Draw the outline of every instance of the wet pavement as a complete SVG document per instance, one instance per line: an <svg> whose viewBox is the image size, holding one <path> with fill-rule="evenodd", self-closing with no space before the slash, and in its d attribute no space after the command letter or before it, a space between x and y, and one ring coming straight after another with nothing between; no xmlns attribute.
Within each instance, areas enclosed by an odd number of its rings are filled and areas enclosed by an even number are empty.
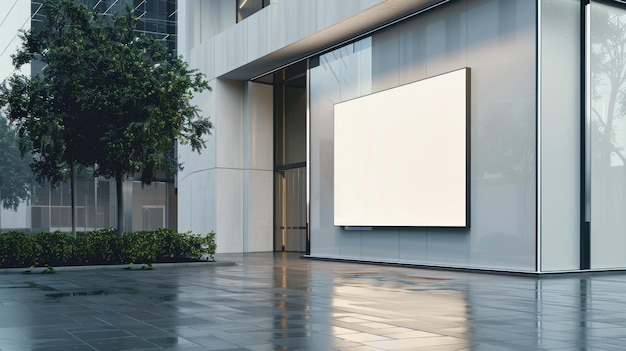
<svg viewBox="0 0 626 351"><path fill-rule="evenodd" d="M0 272L0 350L249 350L253 351L282 350L626 350L626 273L561 275L544 278L444 271L300 259L296 254L260 253L244 255L236 254L216 256L219 262L236 262L236 265L158 266L149 271L116 269L67 271L59 270L54 274Z"/></svg>

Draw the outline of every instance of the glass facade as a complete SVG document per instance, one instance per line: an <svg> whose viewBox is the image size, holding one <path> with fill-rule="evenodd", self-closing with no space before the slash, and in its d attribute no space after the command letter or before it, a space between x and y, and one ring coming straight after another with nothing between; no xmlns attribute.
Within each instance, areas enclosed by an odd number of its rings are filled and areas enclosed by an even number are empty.
<svg viewBox="0 0 626 351"><path fill-rule="evenodd" d="M71 189L68 181L54 188L47 184L35 187L33 199L29 202L21 204L16 211L9 209L0 209L0 231L7 230L19 230L35 233L43 231L71 231ZM148 186L142 186L141 181L127 180L128 185L123 192L126 209L126 230L130 231L151 230L162 227L176 228L176 213L175 194L173 184L166 182L155 182ZM116 191L114 182L107 179L79 176L76 180L76 231L88 231L98 229L116 227Z"/></svg>
<svg viewBox="0 0 626 351"><path fill-rule="evenodd" d="M76 198L77 230L84 231L115 226L114 217L114 203L110 200L114 198L114 188L109 181L89 178L76 178ZM71 190L68 183L63 183L59 187L52 189L48 186L38 187L35 193L35 197L31 203L31 228L33 232L58 230L65 231L71 231Z"/></svg>
<svg viewBox="0 0 626 351"><path fill-rule="evenodd" d="M321 256L455 266L463 266L534 271L536 264L536 138L536 7L533 1L455 1L421 14L321 56L313 62L310 72L311 207L311 254ZM471 67L471 156L470 190L471 225L470 229L422 228L374 228L370 230L346 230L333 226L333 105L339 102L455 70L464 67Z"/></svg>
<svg viewBox="0 0 626 351"><path fill-rule="evenodd" d="M589 87L590 98L589 103L590 133L590 209L591 267L596 269L626 267L626 256L623 251L626 246L626 176L626 102L624 98L626 91L626 7L622 4L597 1L592 1L590 5L589 62L590 76Z"/></svg>
<svg viewBox="0 0 626 351"><path fill-rule="evenodd" d="M139 19L137 25L137 31L143 33L154 36L159 39L165 40L171 51L175 52L177 35L176 25L177 21L177 0L82 0L88 7L100 13L109 14L123 13L128 5L133 11L133 12Z"/></svg>

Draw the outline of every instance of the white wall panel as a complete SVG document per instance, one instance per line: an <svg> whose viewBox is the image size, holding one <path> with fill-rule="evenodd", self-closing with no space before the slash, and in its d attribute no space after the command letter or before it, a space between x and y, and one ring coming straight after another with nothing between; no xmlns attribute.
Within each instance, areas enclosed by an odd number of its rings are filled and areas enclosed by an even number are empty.
<svg viewBox="0 0 626 351"><path fill-rule="evenodd" d="M246 107L244 113L244 158L243 163L245 168L254 169L273 170L273 88L269 85L247 82L246 85Z"/></svg>
<svg viewBox="0 0 626 351"><path fill-rule="evenodd" d="M271 25L272 13L268 11L260 11L245 19L245 23L242 27L242 32L245 33L246 41L241 43L241 47L246 50L243 64L253 61L258 58L257 54L264 52L270 52L272 47L271 44L272 35L260 35L267 32ZM232 62L227 62L228 64L232 64Z"/></svg>
<svg viewBox="0 0 626 351"><path fill-rule="evenodd" d="M199 114L208 119L213 123L214 127L211 131L212 134L204 137L206 148L200 150L200 153L192 151L189 145L179 145L177 150L179 159L183 164L184 169L178 172L178 179L184 178L189 174L202 170L210 169L216 167L215 130L215 126L217 119L215 104L215 92L205 91L203 93L196 95L192 101L200 110ZM208 83L213 86L215 81Z"/></svg>
<svg viewBox="0 0 626 351"><path fill-rule="evenodd" d="M216 230L216 198L215 169L190 174L187 178L179 182L178 199L178 230L182 232L191 231L195 233L200 233L205 234Z"/></svg>
<svg viewBox="0 0 626 351"><path fill-rule="evenodd" d="M218 168L216 171L216 179L214 180L217 194L215 206L216 210L216 240L218 252L243 252L244 245L243 240L243 171L240 169L228 169Z"/></svg>
<svg viewBox="0 0 626 351"><path fill-rule="evenodd" d="M270 170L244 170L244 204L245 208L244 225L244 241L245 252L273 251L273 182L274 172Z"/></svg>
<svg viewBox="0 0 626 351"><path fill-rule="evenodd" d="M384 2L379 0L361 0L357 1L316 1L317 9L317 16L316 14L317 21L315 30L321 30L346 18L346 15L355 14L369 8ZM299 0L303 3L308 1Z"/></svg>
<svg viewBox="0 0 626 351"><path fill-rule="evenodd" d="M243 96L243 83L238 81L216 80L214 84L213 91L215 95L216 103L214 129L213 137L216 141L216 167L221 168L230 168L241 169L243 165L243 106L242 102Z"/></svg>
<svg viewBox="0 0 626 351"><path fill-rule="evenodd" d="M243 137L244 141L243 156L244 177L243 190L244 251L248 252L259 251L271 251L273 247L273 179L274 175L273 166L273 90L272 86L250 82L246 82L244 90L244 114Z"/></svg>

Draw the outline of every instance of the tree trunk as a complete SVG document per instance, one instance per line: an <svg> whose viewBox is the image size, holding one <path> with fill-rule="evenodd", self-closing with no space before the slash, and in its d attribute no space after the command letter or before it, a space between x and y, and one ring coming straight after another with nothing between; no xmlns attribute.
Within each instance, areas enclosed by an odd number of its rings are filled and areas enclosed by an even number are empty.
<svg viewBox="0 0 626 351"><path fill-rule="evenodd" d="M75 162L72 156L70 163L71 163L70 168L70 179L71 211L71 223L72 229L71 233L74 238L76 237L76 200L75 169Z"/></svg>
<svg viewBox="0 0 626 351"><path fill-rule="evenodd" d="M116 182L116 186L117 214L117 230L118 236L122 237L124 226L124 218L123 195L123 179L121 174L116 174L115 178Z"/></svg>

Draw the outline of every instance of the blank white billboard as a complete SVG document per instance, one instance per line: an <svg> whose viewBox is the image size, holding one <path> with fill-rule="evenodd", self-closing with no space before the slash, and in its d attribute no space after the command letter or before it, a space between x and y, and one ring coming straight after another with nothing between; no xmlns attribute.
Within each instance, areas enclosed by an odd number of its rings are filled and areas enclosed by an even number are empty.
<svg viewBox="0 0 626 351"><path fill-rule="evenodd" d="M467 227L468 205L467 177L468 173L469 67L334 105L334 226L415 226L438 227Z"/></svg>

